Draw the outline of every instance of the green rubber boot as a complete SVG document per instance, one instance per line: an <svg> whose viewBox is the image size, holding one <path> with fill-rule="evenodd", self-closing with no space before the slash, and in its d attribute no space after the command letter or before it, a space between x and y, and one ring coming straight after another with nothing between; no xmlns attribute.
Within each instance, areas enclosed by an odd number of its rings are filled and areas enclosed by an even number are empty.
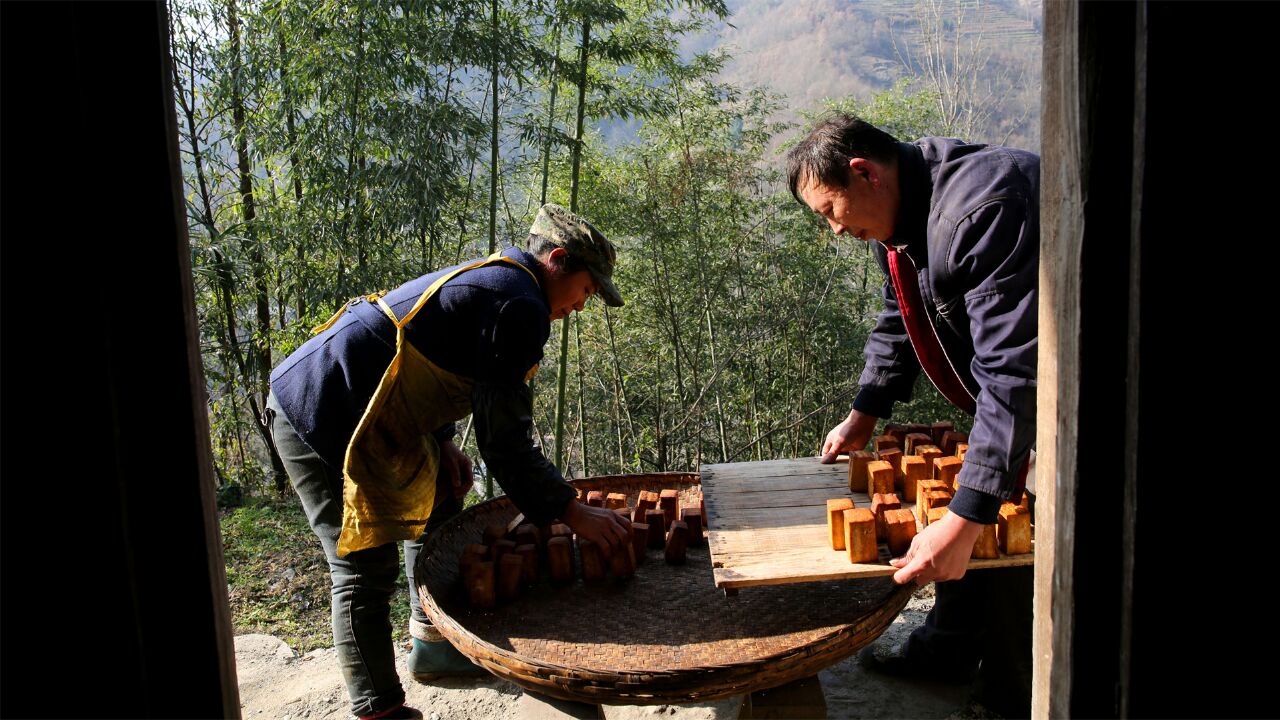
<svg viewBox="0 0 1280 720"><path fill-rule="evenodd" d="M484 675L485 671L456 649L434 629L411 621L413 634L412 649L407 663L409 671L418 682L426 683L440 678L478 676ZM434 637L440 639L424 639Z"/></svg>

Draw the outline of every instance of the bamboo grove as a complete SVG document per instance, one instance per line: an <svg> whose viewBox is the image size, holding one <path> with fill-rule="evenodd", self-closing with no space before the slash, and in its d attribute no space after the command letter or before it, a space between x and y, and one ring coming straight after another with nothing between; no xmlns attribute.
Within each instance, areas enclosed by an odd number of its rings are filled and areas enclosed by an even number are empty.
<svg viewBox="0 0 1280 720"><path fill-rule="evenodd" d="M695 469L702 463L812 455L849 407L862 366L861 347L879 309L882 277L862 243L840 240L785 192L778 149L802 129L773 121L782 100L759 89L726 86L713 79L726 57L714 53L681 59L678 39L727 16L723 1L551 0L171 0L173 78L212 437L219 482L255 493L284 492L287 483L261 421L270 371L345 301L523 240L542 201L574 205L619 246L616 282L629 302L616 310L595 302L554 329L535 386L535 427L544 449L568 476ZM905 137L927 134L935 120L929 105L900 86L866 102L840 101ZM895 418L963 421L924 382ZM479 458L468 432L466 452Z"/></svg>

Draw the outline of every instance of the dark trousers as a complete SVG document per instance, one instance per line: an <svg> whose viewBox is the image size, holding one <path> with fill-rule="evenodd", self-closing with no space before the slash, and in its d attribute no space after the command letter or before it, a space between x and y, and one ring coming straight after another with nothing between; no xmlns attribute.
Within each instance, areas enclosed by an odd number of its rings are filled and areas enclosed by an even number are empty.
<svg viewBox="0 0 1280 720"><path fill-rule="evenodd" d="M337 557L336 549L342 525L343 500L341 471L325 462L303 442L283 413L273 393L268 398L267 413L271 435L314 533L320 540L330 569L332 623L335 646L351 703L351 712L358 716L379 712L403 703L405 695L398 676L391 631L390 606L400 568L400 552L395 542ZM439 495L424 534L415 541L404 541L404 560L413 619L428 623L419 603L412 570L427 535L461 510L461 504L447 490Z"/></svg>
<svg viewBox="0 0 1280 720"><path fill-rule="evenodd" d="M935 602L923 625L911 634L906 652L932 666L960 670L978 669L974 698L990 709L1007 718L1030 717L1032 651L1031 646L1032 620L1033 565L1009 568L970 571L960 580L937 583Z"/></svg>

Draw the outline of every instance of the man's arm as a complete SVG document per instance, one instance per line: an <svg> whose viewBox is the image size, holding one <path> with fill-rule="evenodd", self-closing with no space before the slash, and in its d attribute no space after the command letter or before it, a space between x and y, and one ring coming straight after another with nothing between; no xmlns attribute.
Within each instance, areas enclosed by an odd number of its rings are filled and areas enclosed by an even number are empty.
<svg viewBox="0 0 1280 720"><path fill-rule="evenodd" d="M1014 499L1035 435L1038 289L1038 219L1025 202L1007 201L986 204L957 225L951 262L972 290L964 295L975 352L971 368L979 386L977 408L957 492L944 517L917 535L905 557L894 560L896 583L914 580L919 584L962 577L982 525L995 522L1001 501Z"/></svg>

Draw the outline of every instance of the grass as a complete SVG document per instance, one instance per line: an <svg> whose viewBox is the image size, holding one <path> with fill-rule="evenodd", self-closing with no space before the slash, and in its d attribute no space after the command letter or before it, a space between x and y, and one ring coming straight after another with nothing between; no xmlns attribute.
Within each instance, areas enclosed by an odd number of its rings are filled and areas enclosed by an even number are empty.
<svg viewBox="0 0 1280 720"><path fill-rule="evenodd" d="M319 541L311 530L297 498L278 500L251 498L244 506L221 511L220 516L230 604L235 634L264 633L279 637L300 653L333 645L330 610L330 584L328 567ZM397 592L393 597L391 613L394 641L408 642L409 608L406 577L401 566Z"/></svg>
<svg viewBox="0 0 1280 720"><path fill-rule="evenodd" d="M312 532L297 498L271 499L251 497L240 507L219 511L228 586L228 593L235 634L264 633L280 638L300 653L333 646L330 610L330 584L328 566L319 541ZM407 580L402 563L390 614L394 641L409 643L408 622L410 615ZM469 507L480 500L473 491L464 502Z"/></svg>

